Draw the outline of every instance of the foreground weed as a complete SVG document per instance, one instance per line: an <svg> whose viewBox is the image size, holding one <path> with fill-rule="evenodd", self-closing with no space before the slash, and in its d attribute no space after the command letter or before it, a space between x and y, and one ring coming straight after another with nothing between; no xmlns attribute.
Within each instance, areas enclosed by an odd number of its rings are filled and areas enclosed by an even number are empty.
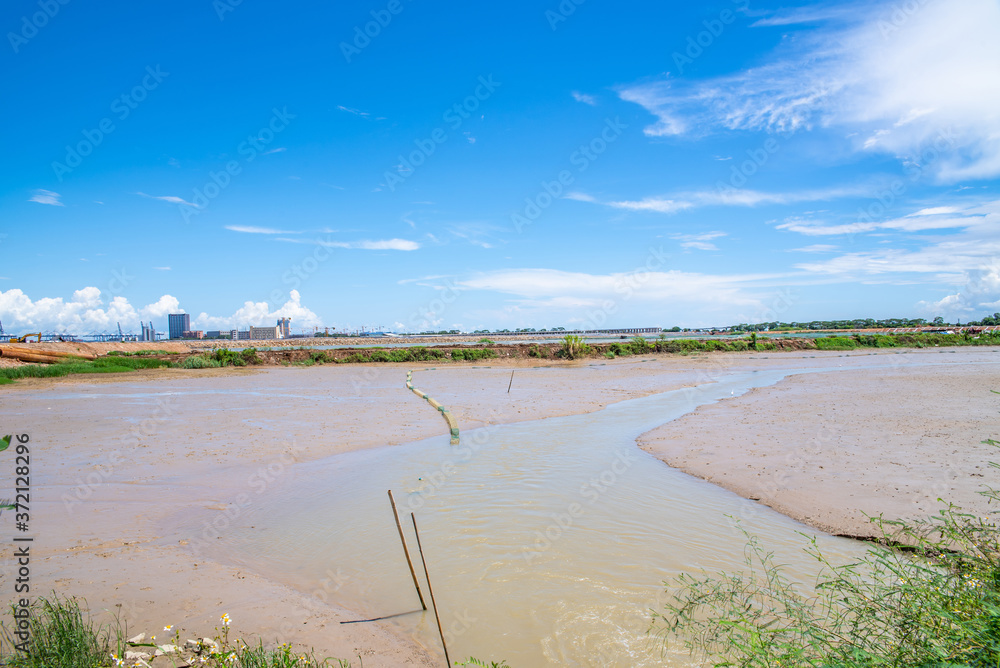
<svg viewBox="0 0 1000 668"><path fill-rule="evenodd" d="M92 668L96 666L111 666L113 652L124 654L123 630L117 622L111 626L96 628L89 616L85 616L76 600L55 596L51 599L39 598L28 610L27 630L29 639L25 642L4 624L2 631L4 650L11 653L5 656L0 655L2 665L14 668ZM19 628L15 620L15 631Z"/></svg>
<svg viewBox="0 0 1000 668"><path fill-rule="evenodd" d="M738 666L742 668L790 667L871 668L907 667L930 668L981 668L1000 666L1000 532L995 521L949 506L928 520L912 522L875 520L884 538L857 563L834 566L821 554L814 540L808 552L824 566L813 595L801 592L755 537L747 536L746 572L697 577L685 573L672 584L677 587L664 612L654 614L653 630L669 643L678 642L713 660L713 666ZM1000 501L1000 493L991 489L981 492L992 501Z"/></svg>

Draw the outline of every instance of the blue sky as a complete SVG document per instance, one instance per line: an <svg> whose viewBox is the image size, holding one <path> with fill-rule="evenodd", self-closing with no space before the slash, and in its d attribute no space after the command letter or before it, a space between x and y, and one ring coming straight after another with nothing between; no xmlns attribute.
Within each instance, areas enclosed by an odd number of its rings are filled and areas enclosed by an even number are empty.
<svg viewBox="0 0 1000 668"><path fill-rule="evenodd" d="M140 319L165 330L167 312L185 311L202 330L266 324L290 315L294 330L367 326L397 330L704 325L752 321L941 316L964 321L1000 310L1000 40L1000 4L995 0L910 0L906 2L781 3L747 0L696 3L557 0L477 5L411 0L276 5L248 0L86 3L72 0L17 1L3 6L0 80L5 149L0 169L0 320L7 331L138 331Z"/></svg>

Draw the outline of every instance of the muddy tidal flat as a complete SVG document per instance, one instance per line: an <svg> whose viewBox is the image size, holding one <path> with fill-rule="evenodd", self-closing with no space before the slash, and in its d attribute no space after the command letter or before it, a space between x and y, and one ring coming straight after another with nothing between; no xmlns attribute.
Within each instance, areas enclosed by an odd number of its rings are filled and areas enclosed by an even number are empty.
<svg viewBox="0 0 1000 668"><path fill-rule="evenodd" d="M362 657L365 666L440 665L442 657L433 619L426 612L383 622L341 625L342 621L412 610L416 601L384 492L391 485L402 510L424 520L434 588L447 606L456 657L506 658L514 665L597 665L645 665L642 611L658 603L658 581L680 569L729 565L727 556L698 555L701 525L732 534L725 515L736 514L792 551L795 529L855 536L872 535L866 515L915 518L938 511L941 499L987 515L981 485L997 485L996 449L981 442L1000 433L1000 349L985 348L651 356L542 365L358 365L156 372L34 380L0 388L0 410L6 430L31 437L32 593L79 595L95 611L119 609L136 633L174 624L184 632L209 633L225 612L233 619L233 632L315 647L319 656ZM414 385L451 410L462 431L461 445L451 446L442 415L404 386L411 368ZM490 620L456 592L478 588L510 621L505 628ZM546 594L547 613L533 616L527 589ZM656 515L676 497L675 514ZM833 550L853 542L829 538Z"/></svg>

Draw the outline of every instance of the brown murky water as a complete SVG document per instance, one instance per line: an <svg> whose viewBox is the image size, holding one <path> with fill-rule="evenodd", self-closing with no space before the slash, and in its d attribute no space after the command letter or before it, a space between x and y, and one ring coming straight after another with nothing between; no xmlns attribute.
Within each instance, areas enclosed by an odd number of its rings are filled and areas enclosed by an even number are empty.
<svg viewBox="0 0 1000 668"><path fill-rule="evenodd" d="M338 600L372 618L420 609L406 564L385 490L393 489L413 556L418 559L409 513L416 515L452 661L470 656L507 661L513 666L640 666L687 665L687 659L648 634L652 612L666 600L663 584L682 572L734 570L742 567L745 539L736 526L738 520L786 565L789 573L807 583L816 579L817 563L802 551L815 531L771 510L668 467L635 447L636 436L705 404L778 382L788 371L741 372L703 386L622 402L598 412L464 432L459 446L450 446L447 436L396 447L338 455L298 471L293 484L272 486L260 502L212 527L219 512L175 518L163 527L167 543L185 535L194 549L216 559L248 568L322 599ZM431 611L394 617L389 623L432 649L440 646ZM865 548L852 541L820 535L818 544L835 560L857 557ZM415 564L426 596L420 560Z"/></svg>

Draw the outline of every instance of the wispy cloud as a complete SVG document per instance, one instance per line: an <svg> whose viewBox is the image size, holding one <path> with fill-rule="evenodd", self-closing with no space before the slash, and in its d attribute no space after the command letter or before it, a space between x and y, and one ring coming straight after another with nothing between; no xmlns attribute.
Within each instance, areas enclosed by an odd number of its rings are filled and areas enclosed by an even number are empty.
<svg viewBox="0 0 1000 668"><path fill-rule="evenodd" d="M806 202L824 201L870 194L871 186L857 186L838 186L821 189L805 189L797 191L779 192L770 192L746 189L725 188L676 193L672 195L647 197L640 200L615 200L602 202L591 196L583 193L568 193L565 198L601 204L620 209L671 214L698 207L713 206L731 206L750 207L772 204L790 204Z"/></svg>
<svg viewBox="0 0 1000 668"><path fill-rule="evenodd" d="M338 105L337 109L344 112L365 118L369 118L371 113L366 112L353 108L347 107L342 105Z"/></svg>
<svg viewBox="0 0 1000 668"><path fill-rule="evenodd" d="M61 195L58 193L43 189L37 189L32 192L32 197L27 201L56 206L66 206L60 201Z"/></svg>
<svg viewBox="0 0 1000 668"><path fill-rule="evenodd" d="M170 271L172 267L168 266L161 266L159 267L153 267L154 270L161 271Z"/></svg>
<svg viewBox="0 0 1000 668"><path fill-rule="evenodd" d="M720 250L710 241L727 236L727 233L719 231L713 231L699 234L678 234L670 237L681 242L680 246L685 249L692 250L715 251Z"/></svg>
<svg viewBox="0 0 1000 668"><path fill-rule="evenodd" d="M809 246L792 249L789 249L785 252L819 253L823 253L832 252L838 250L838 246L827 244L814 244Z"/></svg>
<svg viewBox="0 0 1000 668"><path fill-rule="evenodd" d="M669 77L620 88L620 98L643 106L659 120L645 128L647 136L700 135L720 130L741 130L786 133L823 129L839 140L850 135L855 152L880 152L911 162L931 145L942 155L929 169L929 174L948 182L971 178L985 178L1000 175L1000 78L995 75L1000 68L1000 4L992 0L961 0L921 3L901 21L893 18L894 3L884 0L864 6L864 22L822 22L842 17L842 8L802 8L763 19L757 25L790 25L794 23L821 22L819 28L787 38L763 65L737 73L694 82Z"/></svg>
<svg viewBox="0 0 1000 668"><path fill-rule="evenodd" d="M759 306L759 297L748 290L780 277L776 274L754 274L726 276L691 273L674 270L625 272L606 274L592 274L541 268L526 268L484 272L457 282L462 289L492 291L514 295L522 299L520 306L575 310L606 304L609 299L618 303L626 293L629 299L643 304L656 303L659 308L682 303L745 308Z"/></svg>
<svg viewBox="0 0 1000 668"><path fill-rule="evenodd" d="M946 206L923 209L915 213L881 221L830 222L825 220L800 217L791 217L775 225L776 229L799 233L808 236L827 236L866 233L884 230L891 230L911 233L932 230L971 228L990 224L997 221L996 211L1000 208L1000 201L982 205L978 204L961 209L957 207Z"/></svg>
<svg viewBox="0 0 1000 668"><path fill-rule="evenodd" d="M318 240L286 238L277 238L278 241L319 245L324 247L365 250L384 250L413 251L417 250L422 246L417 242L403 239L373 240L347 241Z"/></svg>
<svg viewBox="0 0 1000 668"><path fill-rule="evenodd" d="M572 91L572 96L576 101L592 106L597 106L597 100L593 96L575 91Z"/></svg>
<svg viewBox="0 0 1000 668"><path fill-rule="evenodd" d="M845 4L821 6L809 6L786 9L780 9L765 18L759 19L753 23L750 27L762 27L785 26L824 22L834 20L840 20L857 21L858 16L863 16L862 10L870 9L870 5L859 5L855 2Z"/></svg>
<svg viewBox="0 0 1000 668"><path fill-rule="evenodd" d="M262 152L260 155L266 155L278 153L287 151L287 147L278 147L273 149Z"/></svg>
<svg viewBox="0 0 1000 668"><path fill-rule="evenodd" d="M146 198L164 201L169 203L189 206L194 208L198 208L198 206L181 198L181 197L169 195L165 196L154 196L141 192L137 192L136 194Z"/></svg>
<svg viewBox="0 0 1000 668"><path fill-rule="evenodd" d="M253 226L228 225L224 228L231 231L242 233L253 234L275 235L278 234L299 234L300 232L296 231L292 231L274 228L270 228Z"/></svg>

